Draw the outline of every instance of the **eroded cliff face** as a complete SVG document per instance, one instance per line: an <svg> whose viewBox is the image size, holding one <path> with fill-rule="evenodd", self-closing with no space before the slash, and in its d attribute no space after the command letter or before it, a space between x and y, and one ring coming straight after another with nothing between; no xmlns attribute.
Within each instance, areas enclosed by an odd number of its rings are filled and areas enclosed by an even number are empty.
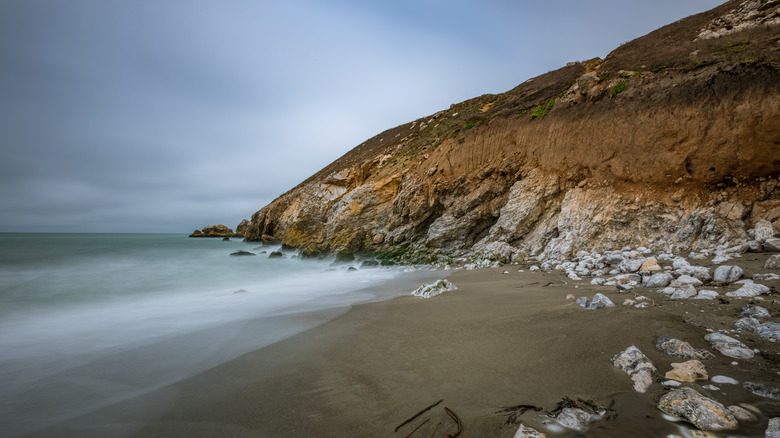
<svg viewBox="0 0 780 438"><path fill-rule="evenodd" d="M630 245L668 250L705 249L738 244L749 239L747 232L760 218L773 221L780 230L780 36L777 9L780 1L746 2L732 1L705 13L689 17L618 48L606 58L572 64L526 82L504 94L479 97L373 137L253 215L245 236L251 240L273 240L312 256L345 250L363 252L393 251L410 256L423 254L432 261L437 254L476 254L508 262L531 256L542 258L565 257L581 250L598 251ZM710 36L724 18L738 13L743 30ZM757 25L747 25L751 9Z"/></svg>

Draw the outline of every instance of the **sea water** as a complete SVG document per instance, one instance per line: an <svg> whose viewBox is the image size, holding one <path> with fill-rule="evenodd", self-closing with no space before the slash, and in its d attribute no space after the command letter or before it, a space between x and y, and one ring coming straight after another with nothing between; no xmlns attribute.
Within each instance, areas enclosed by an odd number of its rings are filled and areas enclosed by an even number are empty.
<svg viewBox="0 0 780 438"><path fill-rule="evenodd" d="M389 298L402 293L384 288L369 288L400 275L401 270L384 268L348 270L348 265L331 266L331 261L300 260L288 254L283 258L268 258L276 248L237 239L191 238L176 234L0 234L0 429L5 437L21 436L64 422L102 407L165 386L317 325L345 310L350 304ZM230 256L237 250L253 252L257 256Z"/></svg>

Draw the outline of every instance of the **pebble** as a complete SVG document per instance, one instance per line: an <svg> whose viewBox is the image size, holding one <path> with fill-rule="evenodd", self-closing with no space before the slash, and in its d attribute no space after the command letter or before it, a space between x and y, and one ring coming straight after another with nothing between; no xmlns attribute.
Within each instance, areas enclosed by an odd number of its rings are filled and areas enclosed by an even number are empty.
<svg viewBox="0 0 780 438"><path fill-rule="evenodd" d="M704 396L692 388L684 387L672 391L664 395L659 402L659 408L667 414L684 419L700 429L706 431L734 430L738 428L738 422L726 407L715 400Z"/></svg>
<svg viewBox="0 0 780 438"><path fill-rule="evenodd" d="M715 383L724 384L730 384L735 385L739 383L738 381L732 378L726 376L718 375L717 376L713 376L710 380Z"/></svg>

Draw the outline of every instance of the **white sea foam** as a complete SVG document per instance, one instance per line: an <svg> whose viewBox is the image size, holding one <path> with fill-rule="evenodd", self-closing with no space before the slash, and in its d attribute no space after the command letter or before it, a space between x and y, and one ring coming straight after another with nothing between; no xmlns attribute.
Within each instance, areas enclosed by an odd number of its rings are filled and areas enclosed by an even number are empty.
<svg viewBox="0 0 780 438"><path fill-rule="evenodd" d="M102 406L167 385L324 322L355 303L399 296L409 290L367 291L363 289L401 275L400 270L378 269L347 271L347 266L330 267L328 262L310 262L290 258L270 260L267 255L232 257L228 254L238 249L257 252L277 249L254 248L260 244L208 239L189 239L183 236L33 235L0 235L0 420L6 436L20 436L91 411Z"/></svg>

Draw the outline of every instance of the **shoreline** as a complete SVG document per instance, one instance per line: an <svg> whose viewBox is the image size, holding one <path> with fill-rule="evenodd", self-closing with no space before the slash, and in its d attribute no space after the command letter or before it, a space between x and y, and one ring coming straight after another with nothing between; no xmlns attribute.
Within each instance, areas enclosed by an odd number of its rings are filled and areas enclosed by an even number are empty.
<svg viewBox="0 0 780 438"><path fill-rule="evenodd" d="M613 420L592 422L587 436L667 436L692 426L668 421L654 404L666 390L657 382L676 360L653 347L657 336L664 335L685 340L698 349L714 350L703 338L708 329L729 329L737 318L739 308L750 301L669 300L659 293L643 288L620 294L615 287L590 285L587 281L572 281L559 271L516 272L523 266L510 265L500 268L469 271L440 272L459 288L429 299L407 296L356 305L335 319L154 392L100 410L65 424L58 431L89 437L80 423L93 423L96 437L110 430L139 438L182 435L217 436L406 436L425 419L429 420L412 436L429 436L440 421L439 434L455 432L454 423L442 409L446 405L463 421L463 436L513 437L521 422L551 436L577 436L576 432L554 427L556 421L532 410L520 415L518 424L507 424L508 414L497 412L508 406L533 405L550 412L563 398L592 400L605 407L611 405L620 414ZM734 367L732 359L719 354L704 362L710 376L725 375L741 381L751 380L780 387L778 345L745 332L740 339L763 353ZM719 391L701 389L708 381L684 384L727 404L747 403L764 412L756 422L744 422L736 433L745 437L762 437L768 418L780 415L778 402L754 396L737 385L719 385ZM634 391L628 375L611 365L610 358L634 344L658 367L653 383L645 395ZM587 311L566 298L568 294L590 297L600 291L618 305L612 308ZM655 304L646 310L621 305L624 299L634 297L634 292L648 295ZM443 403L394 433L396 427L415 413L441 399ZM771 297L763 302L776 320L780 307ZM754 261L737 261L742 265L756 265L767 257L761 255ZM746 275L759 268L746 267Z"/></svg>

